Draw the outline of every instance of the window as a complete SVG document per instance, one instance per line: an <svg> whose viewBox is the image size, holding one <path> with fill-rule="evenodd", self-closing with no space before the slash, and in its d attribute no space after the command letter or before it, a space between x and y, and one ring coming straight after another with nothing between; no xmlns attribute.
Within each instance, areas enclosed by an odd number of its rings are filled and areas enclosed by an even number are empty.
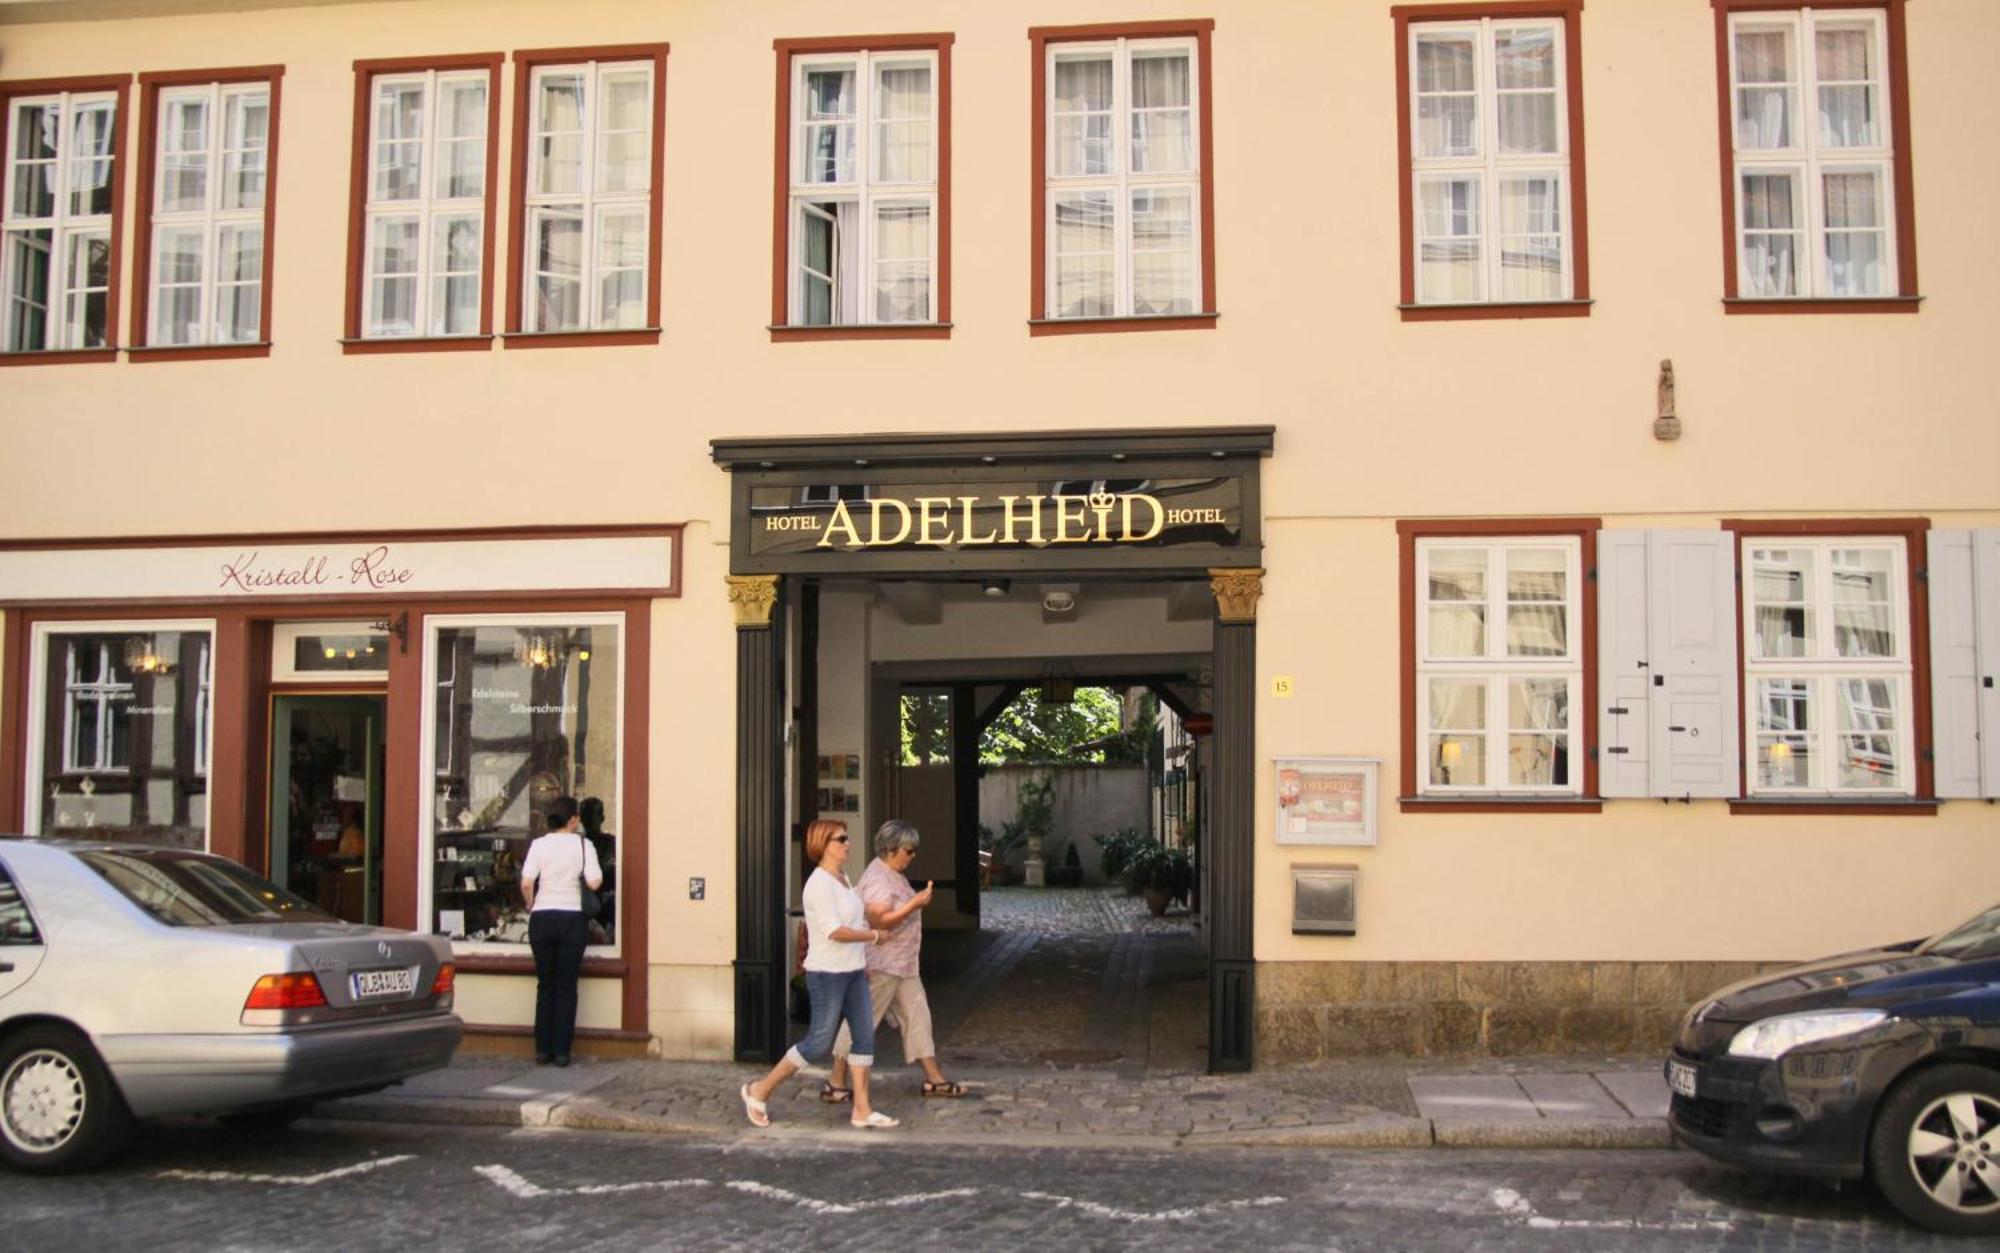
<svg viewBox="0 0 2000 1253"><path fill-rule="evenodd" d="M87 867L157 922L171 926L212 926L290 924L324 924L338 919L229 860L175 850L85 850L75 854Z"/></svg>
<svg viewBox="0 0 2000 1253"><path fill-rule="evenodd" d="M1399 139L1406 182L1401 192L1403 248L1402 303L1407 317L1464 316L1467 306L1494 306L1541 305L1541 315L1582 314L1588 298L1583 221L1579 5L1555 4L1548 7L1497 5L1484 12L1428 6L1395 8L1401 56L1397 74L1408 126Z"/></svg>
<svg viewBox="0 0 2000 1253"><path fill-rule="evenodd" d="M603 801L607 831L621 831L623 731L623 615L612 613L549 618L521 614L429 619L430 644L425 664L431 694L425 730L432 790L424 821L431 929L466 946L526 946L528 920L520 901L519 872L531 841L545 832L547 807L559 794ZM615 934L593 934L593 944L616 945Z"/></svg>
<svg viewBox="0 0 2000 1253"><path fill-rule="evenodd" d="M395 341L459 339L476 348L491 331L490 267L493 191L491 173L497 158L494 94L500 57L494 54L417 64L405 61L363 63L357 67L357 168L363 181L354 189L357 255L349 260L354 283L348 300L348 351L367 351Z"/></svg>
<svg viewBox="0 0 2000 1253"><path fill-rule="evenodd" d="M1902 538L1762 536L1743 538L1741 552L1748 794L1753 795L1914 795L1913 668L1906 544Z"/></svg>
<svg viewBox="0 0 2000 1253"><path fill-rule="evenodd" d="M175 355L262 355L269 349L271 260L266 244L273 227L277 107L281 70L268 69L144 75L146 172L142 177L142 298L134 318L133 342L148 360L163 352Z"/></svg>
<svg viewBox="0 0 2000 1253"><path fill-rule="evenodd" d="M1540 800L1582 809L1597 800L1594 729L1596 598L1584 574L1595 565L1596 521L1518 520L1487 523L1399 522L1402 574L1404 752L1401 789L1405 805L1489 802L1511 807Z"/></svg>
<svg viewBox="0 0 2000 1253"><path fill-rule="evenodd" d="M32 641L28 778L39 784L27 815L31 833L52 836L113 839L200 850L206 842L208 777L213 712L212 627L205 623L108 622L36 625Z"/></svg>
<svg viewBox="0 0 2000 1253"><path fill-rule="evenodd" d="M1777 11L1723 0L1718 5L1718 35L1730 146L1724 154L1729 252L1726 288L1730 299L1743 302L1862 301L1913 297L1915 289L1914 235L1911 212L1901 0L1865 7L1844 3Z"/></svg>
<svg viewBox="0 0 2000 1253"><path fill-rule="evenodd" d="M929 336L947 329L948 215L949 34L873 39L866 48L838 40L778 40L779 116L788 118L788 151L780 154L778 291L774 291L773 338L824 338L826 330L788 335L802 328Z"/></svg>
<svg viewBox="0 0 2000 1253"><path fill-rule="evenodd" d="M1030 32L1035 58L1035 141L1043 165L1036 203L1035 291L1030 317L1036 331L1088 329L1112 319L1146 319L1118 328L1213 325L1214 267L1208 45L1213 23L1140 23L1130 27L1038 28Z"/></svg>
<svg viewBox="0 0 2000 1253"><path fill-rule="evenodd" d="M6 117L4 204L0 214L0 360L54 352L90 353L89 360L110 360L115 312L122 156L123 78L0 85L0 102Z"/></svg>
<svg viewBox="0 0 2000 1253"><path fill-rule="evenodd" d="M620 338L656 341L659 316L657 248L660 225L661 115L666 49L661 47L518 53L516 176L519 232L510 332L535 335L622 332Z"/></svg>
<svg viewBox="0 0 2000 1253"><path fill-rule="evenodd" d="M14 881L4 867L0 867L0 946L40 946L42 940L33 916Z"/></svg>

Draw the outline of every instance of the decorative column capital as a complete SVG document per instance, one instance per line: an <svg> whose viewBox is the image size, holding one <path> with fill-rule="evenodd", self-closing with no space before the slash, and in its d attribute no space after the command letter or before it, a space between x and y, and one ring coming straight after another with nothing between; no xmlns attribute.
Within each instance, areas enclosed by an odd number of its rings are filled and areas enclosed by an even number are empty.
<svg viewBox="0 0 2000 1253"><path fill-rule="evenodd" d="M772 612L777 598L779 575L774 575L725 576L728 587L728 599L735 613L735 625L740 630L768 629L771 625Z"/></svg>
<svg viewBox="0 0 2000 1253"><path fill-rule="evenodd" d="M1254 624L1257 618L1257 605L1261 595L1261 581L1265 569L1258 568L1210 568L1211 590L1217 601L1219 620L1225 624Z"/></svg>

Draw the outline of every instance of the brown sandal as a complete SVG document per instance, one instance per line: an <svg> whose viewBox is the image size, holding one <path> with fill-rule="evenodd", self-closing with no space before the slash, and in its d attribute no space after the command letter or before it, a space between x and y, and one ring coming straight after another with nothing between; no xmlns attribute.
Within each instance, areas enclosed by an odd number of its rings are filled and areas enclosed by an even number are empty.
<svg viewBox="0 0 2000 1253"><path fill-rule="evenodd" d="M933 1082L927 1080L922 1084L921 1095L928 1098L960 1098L967 1094L966 1086L954 1081Z"/></svg>
<svg viewBox="0 0 2000 1253"><path fill-rule="evenodd" d="M851 1103L853 1096L852 1088L834 1086L829 1080L822 1084L820 1095L820 1100L824 1103L831 1105L841 1105Z"/></svg>

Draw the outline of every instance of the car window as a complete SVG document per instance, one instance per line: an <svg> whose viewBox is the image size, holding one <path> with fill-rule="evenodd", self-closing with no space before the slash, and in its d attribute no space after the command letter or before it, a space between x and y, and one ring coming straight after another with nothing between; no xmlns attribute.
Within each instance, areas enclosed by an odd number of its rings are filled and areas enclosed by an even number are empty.
<svg viewBox="0 0 2000 1253"><path fill-rule="evenodd" d="M1969 961L2000 957L2000 906L1984 912L1962 925L1932 941L1921 949L1922 953Z"/></svg>
<svg viewBox="0 0 2000 1253"><path fill-rule="evenodd" d="M0 946L16 946L39 945L42 941L32 916L17 886L5 868L0 866Z"/></svg>
<svg viewBox="0 0 2000 1253"><path fill-rule="evenodd" d="M173 850L99 850L78 852L78 858L140 908L159 921L173 926L199 926L336 921L333 916L236 864L220 858Z"/></svg>

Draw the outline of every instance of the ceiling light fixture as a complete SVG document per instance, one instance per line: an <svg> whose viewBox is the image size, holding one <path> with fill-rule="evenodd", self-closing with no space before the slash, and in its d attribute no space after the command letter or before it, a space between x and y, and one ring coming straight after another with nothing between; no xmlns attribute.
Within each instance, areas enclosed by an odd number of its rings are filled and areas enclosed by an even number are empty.
<svg viewBox="0 0 2000 1253"><path fill-rule="evenodd" d="M1004 578L989 578L982 581L981 586L983 595L989 598L1001 598L1007 596L1011 585L1009 580Z"/></svg>

